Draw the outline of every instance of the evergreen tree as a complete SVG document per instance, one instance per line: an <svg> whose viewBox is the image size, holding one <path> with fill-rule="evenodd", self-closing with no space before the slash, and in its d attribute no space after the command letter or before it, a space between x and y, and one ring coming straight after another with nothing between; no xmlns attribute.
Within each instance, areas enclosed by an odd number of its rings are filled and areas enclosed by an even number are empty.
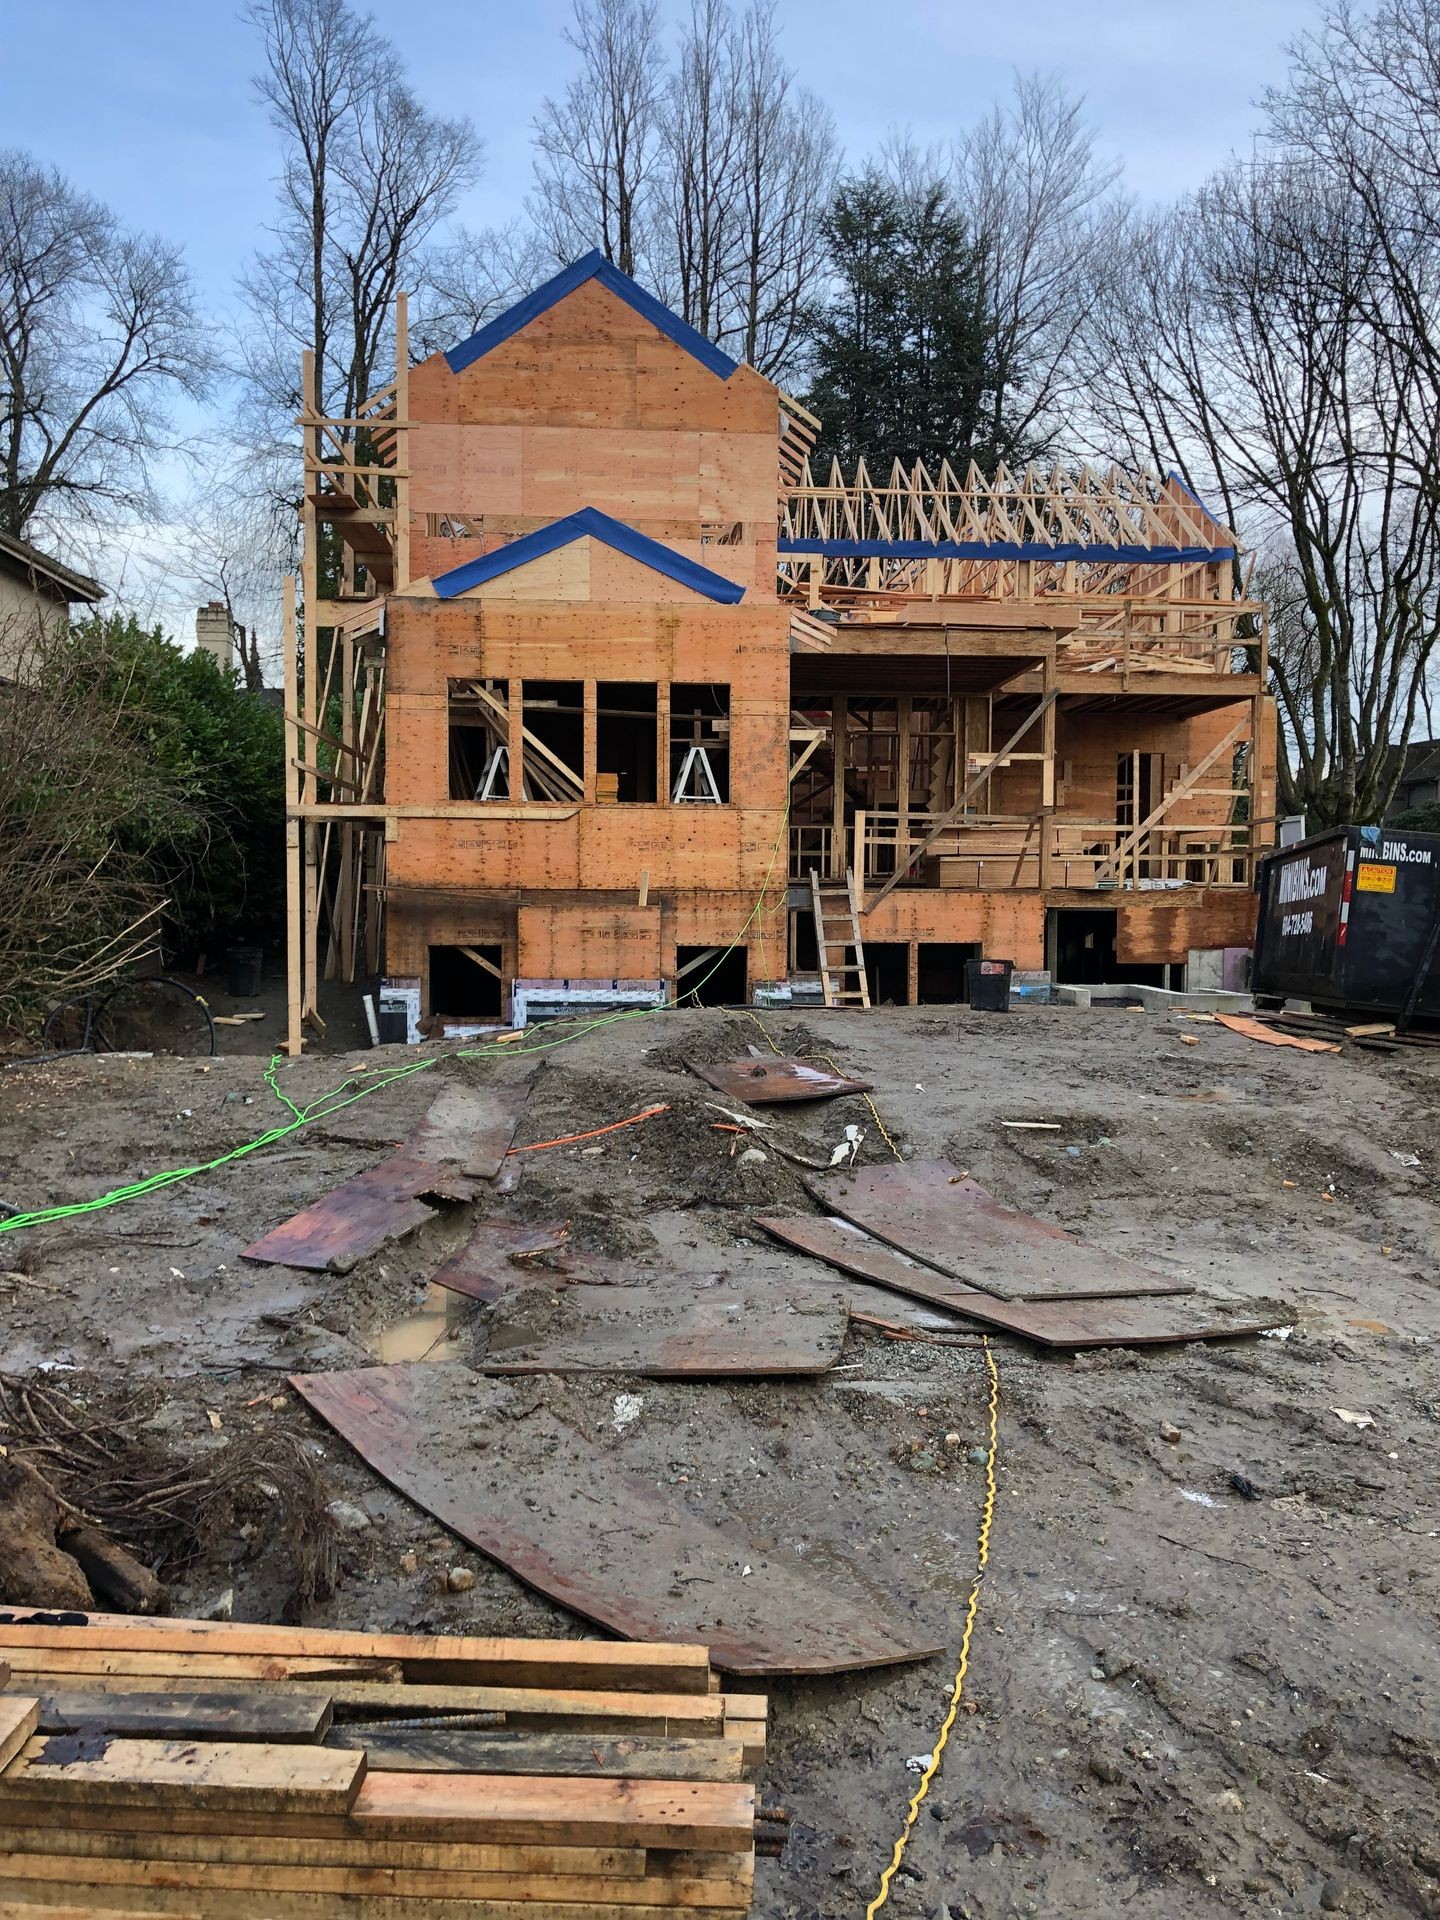
<svg viewBox="0 0 1440 1920"><path fill-rule="evenodd" d="M833 294L812 318L810 353L813 380L805 403L824 423L815 454L816 471L827 471L833 454L848 471L862 456L878 478L898 459L907 467L920 460L933 471L947 457L962 475L971 458L985 471L1022 453L1008 427L987 284L987 256L941 180L901 187L874 167L842 183L824 226Z"/></svg>

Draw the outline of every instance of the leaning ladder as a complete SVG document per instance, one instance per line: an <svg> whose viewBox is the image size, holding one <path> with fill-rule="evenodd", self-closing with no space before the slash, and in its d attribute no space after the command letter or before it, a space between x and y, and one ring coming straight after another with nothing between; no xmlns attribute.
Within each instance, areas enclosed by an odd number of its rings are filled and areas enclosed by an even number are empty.
<svg viewBox="0 0 1440 1920"><path fill-rule="evenodd" d="M828 1007L856 1005L867 1009L871 1007L853 872L846 869L843 913L848 914L849 934L844 938L843 920L833 920L827 924L824 899L817 870L810 868L810 881L818 960L824 1005ZM832 937L830 927L839 924L840 938ZM841 910L842 904L837 897L832 904ZM832 953L840 956L838 961L831 961ZM854 985L844 984L853 979Z"/></svg>

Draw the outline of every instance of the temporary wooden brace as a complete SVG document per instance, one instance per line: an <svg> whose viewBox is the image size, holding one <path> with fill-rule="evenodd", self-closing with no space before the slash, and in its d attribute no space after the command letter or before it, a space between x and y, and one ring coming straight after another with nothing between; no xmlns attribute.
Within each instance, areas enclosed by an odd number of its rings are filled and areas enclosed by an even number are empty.
<svg viewBox="0 0 1440 1920"><path fill-rule="evenodd" d="M845 877L845 897L849 928L849 938L833 939L826 919L824 898L817 869L812 868L809 875L818 960L824 1006L857 1005L868 1010L871 1005L853 871L847 869ZM842 981L852 976L857 984L852 988L836 985L837 978ZM838 963L832 963L829 956L834 951L842 956ZM853 960L844 959L846 951L853 951Z"/></svg>
<svg viewBox="0 0 1440 1920"><path fill-rule="evenodd" d="M1145 835L1163 819L1175 803L1193 792L1202 778L1221 757L1235 746L1250 724L1248 717L1238 722L1189 774L1168 792L1157 807L1117 845L1115 851L1096 868L1096 880L1107 878L1121 869L1124 862L1142 842Z"/></svg>
<svg viewBox="0 0 1440 1920"><path fill-rule="evenodd" d="M984 764L964 788L955 805L934 824L924 838L913 847L873 897L868 899L863 910L868 914L898 885L937 840L956 823L973 797L993 775L992 759L987 756ZM1053 687L1042 696L1038 705L1025 718L993 760L999 762L1004 760L1037 722L1049 712L1059 695Z"/></svg>

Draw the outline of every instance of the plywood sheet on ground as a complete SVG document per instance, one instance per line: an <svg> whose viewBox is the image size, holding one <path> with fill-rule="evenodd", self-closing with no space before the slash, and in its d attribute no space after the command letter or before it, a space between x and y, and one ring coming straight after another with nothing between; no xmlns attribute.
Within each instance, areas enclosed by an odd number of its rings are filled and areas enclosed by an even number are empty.
<svg viewBox="0 0 1440 1920"><path fill-rule="evenodd" d="M528 1225L499 1217L477 1222L462 1248L433 1275L434 1284L484 1302L498 1301L507 1291L558 1278L545 1269L535 1269L527 1256L554 1252L566 1244L569 1229L565 1221Z"/></svg>
<svg viewBox="0 0 1440 1920"><path fill-rule="evenodd" d="M820 1374L836 1363L843 1348L849 1313L840 1299L810 1292L793 1299L775 1291L700 1284L682 1277L653 1276L651 1285L629 1289L576 1285L544 1298L534 1293L501 1305L492 1321L489 1346L481 1370L489 1374L627 1372L650 1377L752 1377Z"/></svg>
<svg viewBox="0 0 1440 1920"><path fill-rule="evenodd" d="M830 1070L799 1059L749 1059L712 1065L693 1061L686 1062L692 1071L722 1094L750 1105L793 1103L870 1091L872 1083L847 1078Z"/></svg>
<svg viewBox="0 0 1440 1920"><path fill-rule="evenodd" d="M495 1178L502 1167L530 1091L529 1079L486 1089L445 1086L396 1153L372 1168L367 1168L241 1251L242 1259L319 1271L344 1271L391 1240L403 1237L433 1217L423 1196L464 1203L482 1191L478 1183Z"/></svg>
<svg viewBox="0 0 1440 1920"><path fill-rule="evenodd" d="M1065 1300L1188 1293L1192 1286L1143 1267L1122 1255L1093 1246L1024 1212L1006 1207L944 1159L848 1170L841 1174L806 1178L807 1187L825 1206L885 1242L964 1283L1004 1299Z"/></svg>
<svg viewBox="0 0 1440 1920"><path fill-rule="evenodd" d="M1258 1020L1236 1015L1216 1013L1215 1022L1251 1040L1275 1046L1286 1047L1313 1053L1338 1053L1342 1051L1340 1043L1281 1031Z"/></svg>
<svg viewBox="0 0 1440 1920"><path fill-rule="evenodd" d="M901 1295L947 1305L982 1326L1011 1333L1047 1348L1070 1350L1118 1345L1146 1345L1251 1335L1293 1322L1293 1311L1269 1302L1256 1303L1198 1295L1161 1298L1116 1298L1063 1301L1003 1301L973 1289L960 1288L925 1274L896 1251L862 1233L842 1220L796 1216L759 1218L755 1224L787 1244Z"/></svg>
<svg viewBox="0 0 1440 1920"><path fill-rule="evenodd" d="M625 1637L688 1641L708 1646L715 1665L737 1673L828 1673L893 1664L930 1655L936 1646L870 1602L847 1597L765 1561L743 1538L702 1524L670 1497L615 1465L611 1457L543 1408L513 1420L514 1388L443 1362L292 1377L294 1387L383 1477L461 1537L558 1602Z"/></svg>

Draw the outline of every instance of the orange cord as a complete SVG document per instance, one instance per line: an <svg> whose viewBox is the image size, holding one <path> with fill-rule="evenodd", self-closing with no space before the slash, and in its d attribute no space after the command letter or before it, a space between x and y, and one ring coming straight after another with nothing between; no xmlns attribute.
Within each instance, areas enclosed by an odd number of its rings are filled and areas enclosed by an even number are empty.
<svg viewBox="0 0 1440 1920"><path fill-rule="evenodd" d="M659 1104L642 1111L633 1116L599 1128L529 1145L509 1148L508 1154L519 1154L583 1141L625 1128L671 1110L668 1104Z"/></svg>

